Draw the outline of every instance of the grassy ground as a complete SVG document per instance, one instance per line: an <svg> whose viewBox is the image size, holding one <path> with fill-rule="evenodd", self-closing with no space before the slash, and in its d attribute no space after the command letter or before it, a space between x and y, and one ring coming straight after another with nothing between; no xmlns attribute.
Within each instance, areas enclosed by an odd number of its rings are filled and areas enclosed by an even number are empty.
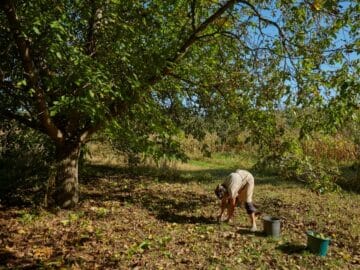
<svg viewBox="0 0 360 270"><path fill-rule="evenodd" d="M120 167L99 165L88 165L81 177L82 201L77 209L69 211L59 210L52 212L30 208L6 208L0 210L0 269L14 268L39 269L213 269L360 269L360 195L347 193L316 195L297 183L282 182L275 178L256 174L255 201L263 213L280 217L282 221L281 237L277 239L266 237L262 234L262 221L258 220L259 232L249 233L248 222L244 209L236 208L236 218L232 224L217 223L214 218L218 211L218 203L213 192L214 187L230 172L237 167L247 168L250 164L248 157L235 157L229 156L203 160L193 160L189 164L178 166L178 171L164 170L137 169L135 173ZM306 249L306 238L305 231L310 229L324 233L332 238L328 254L323 258L309 253Z"/></svg>

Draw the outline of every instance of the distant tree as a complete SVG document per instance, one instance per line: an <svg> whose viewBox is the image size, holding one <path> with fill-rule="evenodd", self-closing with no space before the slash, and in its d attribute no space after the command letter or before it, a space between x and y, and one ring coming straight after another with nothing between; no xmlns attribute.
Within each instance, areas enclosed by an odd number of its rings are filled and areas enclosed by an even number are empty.
<svg viewBox="0 0 360 270"><path fill-rule="evenodd" d="M3 0L0 5L0 116L10 119L15 119L25 125L48 135L55 145L57 166L54 197L58 206L66 208L75 206L79 200L78 161L81 146L97 131L109 125L121 132L130 145L137 146L140 141L148 141L149 136L157 134L160 141L171 141L172 136L182 127L184 117L200 115L207 119L240 119L248 124L254 123L259 117L250 118L258 111L271 111L288 102L307 105L312 102L321 103L324 90L336 91L326 69L322 65L330 64L353 67L353 60L346 58L348 53L356 54L359 4L332 0L316 1L312 2L289 0L266 1L158 0L127 1L123 0L68 0L60 1L38 0L31 1ZM200 125L188 130L192 132L200 130ZM341 43L342 33L347 37Z"/></svg>

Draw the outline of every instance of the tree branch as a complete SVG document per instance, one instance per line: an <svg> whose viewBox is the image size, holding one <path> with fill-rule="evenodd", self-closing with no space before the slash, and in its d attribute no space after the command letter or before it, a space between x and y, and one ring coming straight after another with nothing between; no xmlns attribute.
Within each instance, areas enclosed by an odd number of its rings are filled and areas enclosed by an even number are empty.
<svg viewBox="0 0 360 270"><path fill-rule="evenodd" d="M255 14L258 17L259 21L262 21L270 25L274 26L277 30L279 34L281 43L285 51L288 55L288 58L292 65L295 67L295 65L291 57L290 58L291 53L290 53L288 48L286 44L287 39L286 39L285 35L282 30L279 24L274 21L270 20L266 18L262 17L258 10L256 9L254 5L253 5L247 1L241 0L237 1L249 7ZM261 32L261 27L259 24L259 28Z"/></svg>
<svg viewBox="0 0 360 270"><path fill-rule="evenodd" d="M60 129L57 128L53 122L50 116L45 98L45 94L43 90L39 87L39 79L37 70L32 59L31 54L30 42L26 39L21 31L20 23L16 13L15 7L13 1L8 0L0 1L0 6L6 15L8 20L9 26L12 32L22 60L24 70L24 74L27 82L27 85L35 90L35 94L38 112L37 116L40 122L46 131L46 134L50 136L56 143L63 143L64 137Z"/></svg>
<svg viewBox="0 0 360 270"><path fill-rule="evenodd" d="M95 33L96 15L98 11L98 10L95 5L95 1L94 0L90 0L89 3L91 11L90 17L88 21L88 27L86 47L86 51L88 55L93 56L95 53Z"/></svg>
<svg viewBox="0 0 360 270"><path fill-rule="evenodd" d="M102 128L104 124L103 122L96 125L93 125L85 127L84 129L80 130L80 134L79 139L81 143L83 143L87 141L91 136L93 134L97 131Z"/></svg>
<svg viewBox="0 0 360 270"><path fill-rule="evenodd" d="M239 0L238 1L238 2L243 4L249 7L253 11L260 21L262 21L268 24L272 25L276 28L277 28L279 34L281 38L285 40L285 36L280 26L275 22L266 18L262 17L258 10L255 8L256 7L247 1Z"/></svg>
<svg viewBox="0 0 360 270"><path fill-rule="evenodd" d="M198 35L204 31L207 27L223 14L229 9L235 5L238 0L229 0L213 14L209 17L202 23L198 27L194 29L192 33L183 43L173 56L167 59L167 63L163 69L161 73L151 77L148 81L151 86L158 82L161 78L169 73L171 69L171 65L177 62L184 57L190 47L199 39Z"/></svg>
<svg viewBox="0 0 360 270"><path fill-rule="evenodd" d="M0 112L0 116L1 115L6 118L11 120L15 120L20 123L26 126L31 128L42 132L46 134L45 130L36 122L33 121L29 119L24 116L17 114L14 113L7 110L1 110Z"/></svg>
<svg viewBox="0 0 360 270"><path fill-rule="evenodd" d="M191 9L190 13L191 17L191 25L194 32L196 28L195 23L195 14L196 0L192 0L190 8Z"/></svg>
<svg viewBox="0 0 360 270"><path fill-rule="evenodd" d="M190 85L195 86L206 88L213 88L219 92L222 97L226 100L226 96L222 90L221 89L223 82L219 81L221 82L218 81L212 84L205 84L197 82L191 81L193 80L186 79L172 72L169 72L169 76L170 76L178 80L185 82L185 83Z"/></svg>
<svg viewBox="0 0 360 270"><path fill-rule="evenodd" d="M186 53L187 51L191 46L198 38L198 34L202 32L212 23L224 13L234 5L237 1L238 0L231 0L227 2L221 7L212 15L197 27L183 44L173 57L168 60L169 62L174 63L181 59Z"/></svg>

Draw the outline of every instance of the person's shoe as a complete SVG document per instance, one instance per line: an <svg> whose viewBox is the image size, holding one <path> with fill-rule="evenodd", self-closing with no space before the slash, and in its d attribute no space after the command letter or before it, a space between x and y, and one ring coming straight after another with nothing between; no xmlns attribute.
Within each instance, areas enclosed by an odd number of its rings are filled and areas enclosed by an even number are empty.
<svg viewBox="0 0 360 270"><path fill-rule="evenodd" d="M257 227L256 226L252 226L254 227L251 227L250 231L252 232L256 232L257 231Z"/></svg>

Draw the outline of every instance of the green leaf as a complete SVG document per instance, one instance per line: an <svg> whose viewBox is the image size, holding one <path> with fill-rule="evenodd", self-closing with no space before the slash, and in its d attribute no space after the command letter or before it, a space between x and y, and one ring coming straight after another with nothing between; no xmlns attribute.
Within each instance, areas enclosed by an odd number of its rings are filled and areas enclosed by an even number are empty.
<svg viewBox="0 0 360 270"><path fill-rule="evenodd" d="M16 85L19 89L20 88L23 86L26 86L27 84L26 80L24 79L22 80L17 82Z"/></svg>
<svg viewBox="0 0 360 270"><path fill-rule="evenodd" d="M33 26L33 31L38 35L40 35L40 30L37 28L39 27Z"/></svg>

